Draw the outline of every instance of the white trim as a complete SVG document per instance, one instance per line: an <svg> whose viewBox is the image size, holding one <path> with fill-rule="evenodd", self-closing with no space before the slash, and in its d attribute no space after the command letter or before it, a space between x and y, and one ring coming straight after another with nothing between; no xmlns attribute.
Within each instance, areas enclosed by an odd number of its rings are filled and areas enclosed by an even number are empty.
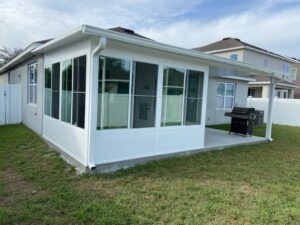
<svg viewBox="0 0 300 225"><path fill-rule="evenodd" d="M264 68L264 67L237 61L234 61L212 55L195 50L191 50L177 47L157 42L150 40L132 36L112 31L86 25L82 25L80 30L78 29L59 38L53 40L37 48L32 52L39 53L47 51L56 46L59 45L59 42L67 41L69 38L68 42L76 39L84 38L85 35L98 36L105 37L114 40L124 42L128 44L133 44L139 46L158 50L180 55L196 58L210 65L221 66L233 67L236 69L245 70L250 73L251 72L254 74L261 73L266 76L276 76L280 78L284 75L288 75L290 74L285 74L280 71L276 71L268 68ZM75 35L79 35L78 37Z"/></svg>
<svg viewBox="0 0 300 225"><path fill-rule="evenodd" d="M251 82L255 82L255 79L251 78L242 77L236 76L217 76L219 77L228 79L237 80L246 81Z"/></svg>
<svg viewBox="0 0 300 225"><path fill-rule="evenodd" d="M270 83L270 81L253 81L255 82L250 82L247 84L252 85L269 85ZM277 85L275 86L281 86L293 88L297 88L299 87L298 85L288 84L283 83L279 82L275 84Z"/></svg>

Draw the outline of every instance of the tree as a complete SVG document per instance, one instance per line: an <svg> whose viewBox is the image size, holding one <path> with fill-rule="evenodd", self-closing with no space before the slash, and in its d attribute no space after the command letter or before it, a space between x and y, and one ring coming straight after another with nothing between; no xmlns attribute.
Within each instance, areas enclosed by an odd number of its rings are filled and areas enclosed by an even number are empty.
<svg viewBox="0 0 300 225"><path fill-rule="evenodd" d="M24 50L20 48L10 48L6 46L2 46L4 47L0 48L0 67L4 66L5 64L17 55L19 54Z"/></svg>

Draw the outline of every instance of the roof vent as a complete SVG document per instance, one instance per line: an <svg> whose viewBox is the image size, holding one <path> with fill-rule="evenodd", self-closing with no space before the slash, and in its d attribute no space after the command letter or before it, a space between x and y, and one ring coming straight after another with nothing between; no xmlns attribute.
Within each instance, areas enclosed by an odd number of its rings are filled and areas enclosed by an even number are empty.
<svg viewBox="0 0 300 225"><path fill-rule="evenodd" d="M235 38L235 40L240 42L241 40L237 38Z"/></svg>
<svg viewBox="0 0 300 225"><path fill-rule="evenodd" d="M230 37L226 37L226 38L221 39L223 40L228 40L232 38Z"/></svg>

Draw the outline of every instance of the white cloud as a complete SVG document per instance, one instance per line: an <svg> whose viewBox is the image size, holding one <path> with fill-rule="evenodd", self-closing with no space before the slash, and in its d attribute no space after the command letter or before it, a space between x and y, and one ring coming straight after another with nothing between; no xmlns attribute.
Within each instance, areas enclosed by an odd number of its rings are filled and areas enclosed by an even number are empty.
<svg viewBox="0 0 300 225"><path fill-rule="evenodd" d="M161 27L157 28L154 26L149 29L141 29L140 31L147 36L159 41L188 48L199 47L219 40L225 37L234 37L239 38L244 41L281 54L300 58L300 46L299 48L300 32L299 28L300 26L300 7L289 9L272 14L268 14L264 12L257 13L257 11L247 12L241 14L233 15L208 22L195 21L187 20L173 23L167 26L163 29Z"/></svg>
<svg viewBox="0 0 300 225"><path fill-rule="evenodd" d="M300 38L300 13L300 6L276 11L269 10L275 6L284 3L300 2L298 0L268 0L258 8L221 18L213 19L204 22L196 18L190 19L185 16L191 11L198 7L201 1L193 0L189 1L179 0L133 0L129 1L105 0L96 1L92 0L81 1L73 0L6 0L0 0L0 46L5 45L12 47L24 47L34 41L58 36L82 24L88 24L105 28L122 25L134 29L142 34L158 41L189 48L207 44L229 36L240 38L245 41L282 54L300 57L300 51L298 45Z"/></svg>

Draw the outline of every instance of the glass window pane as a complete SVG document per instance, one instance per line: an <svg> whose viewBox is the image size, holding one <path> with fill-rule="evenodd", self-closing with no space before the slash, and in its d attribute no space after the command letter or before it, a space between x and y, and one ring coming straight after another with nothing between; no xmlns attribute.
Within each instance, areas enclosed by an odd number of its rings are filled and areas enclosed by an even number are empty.
<svg viewBox="0 0 300 225"><path fill-rule="evenodd" d="M133 128L155 127L155 121L156 97L136 96L133 97L134 105L134 109L133 116L134 114L133 123Z"/></svg>
<svg viewBox="0 0 300 225"><path fill-rule="evenodd" d="M190 70L188 70L187 83L187 97L190 98L202 98L203 92L203 85L204 73L202 72Z"/></svg>
<svg viewBox="0 0 300 225"><path fill-rule="evenodd" d="M226 85L226 96L234 96L234 84L228 83Z"/></svg>
<svg viewBox="0 0 300 225"><path fill-rule="evenodd" d="M85 93L80 93L74 92L73 95L73 113L72 124L76 125L78 127L84 128L85 121Z"/></svg>
<svg viewBox="0 0 300 225"><path fill-rule="evenodd" d="M172 68L165 68L164 71L164 78L163 85L166 86L174 86L183 87L184 79L184 69Z"/></svg>
<svg viewBox="0 0 300 225"><path fill-rule="evenodd" d="M223 83L218 83L217 91L217 95L224 96L225 94L225 84Z"/></svg>
<svg viewBox="0 0 300 225"><path fill-rule="evenodd" d="M82 128L84 128L85 114L85 102L86 80L86 56L82 56L80 57L74 58L73 63L74 61L73 70L73 101L72 124Z"/></svg>
<svg viewBox="0 0 300 225"><path fill-rule="evenodd" d="M224 105L224 97L220 96L216 96L216 108L219 109L223 109Z"/></svg>
<svg viewBox="0 0 300 225"><path fill-rule="evenodd" d="M51 79L52 74L51 73L51 68L48 66L46 66L45 69L45 83L44 104L44 114L50 116L51 114L51 104L52 98Z"/></svg>
<svg viewBox="0 0 300 225"><path fill-rule="evenodd" d="M186 101L186 110L185 125L196 125L201 123L201 117L202 101L201 99L189 98L187 98Z"/></svg>
<svg viewBox="0 0 300 225"><path fill-rule="evenodd" d="M72 62L71 60L67 60L62 63L62 81L61 106L61 120L70 123L71 121L71 111L72 91Z"/></svg>
<svg viewBox="0 0 300 225"><path fill-rule="evenodd" d="M184 75L184 70L169 68L165 69L164 70L164 82L163 80L164 86L162 100L162 109L161 126L168 126L181 125L182 121L183 97Z"/></svg>
<svg viewBox="0 0 300 225"><path fill-rule="evenodd" d="M128 126L128 118L129 96L130 63L129 60L118 59L106 57L99 57L99 79L98 94L98 116L97 129L104 129L127 128Z"/></svg>
<svg viewBox="0 0 300 225"><path fill-rule="evenodd" d="M60 83L60 63L57 63L52 65L52 105L51 110L52 108L52 114L51 114L53 118L59 119L59 101Z"/></svg>
<svg viewBox="0 0 300 225"><path fill-rule="evenodd" d="M226 97L225 100L225 108L227 109L231 109L233 106L234 100L233 102L234 98L232 97Z"/></svg>
<svg viewBox="0 0 300 225"><path fill-rule="evenodd" d="M147 63L135 62L135 71L133 85L134 83L134 90L133 94L134 98L132 99L133 107L132 124L133 128L155 127L156 100L157 84L158 69L158 65L152 64Z"/></svg>
<svg viewBox="0 0 300 225"><path fill-rule="evenodd" d="M201 123L202 107L203 84L204 77L204 73L199 71L187 70L186 88L185 109L185 120L184 124L187 125L194 125L199 124Z"/></svg>

